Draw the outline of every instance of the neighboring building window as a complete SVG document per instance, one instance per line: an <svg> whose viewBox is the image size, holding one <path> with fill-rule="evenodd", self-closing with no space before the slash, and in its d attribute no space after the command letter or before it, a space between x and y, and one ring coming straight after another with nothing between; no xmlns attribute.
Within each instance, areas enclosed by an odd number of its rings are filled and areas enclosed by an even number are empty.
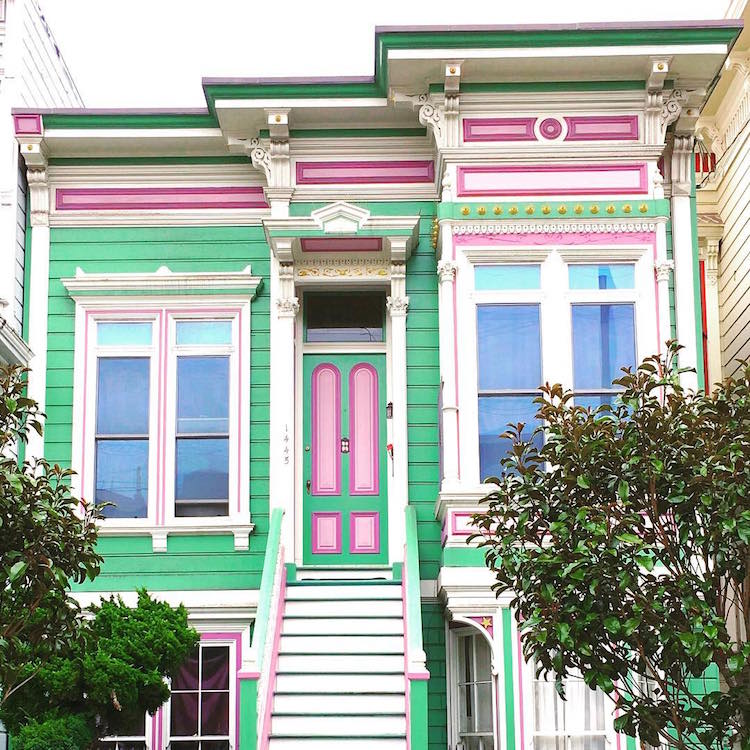
<svg viewBox="0 0 750 750"><path fill-rule="evenodd" d="M118 734L104 738L97 743L97 750L147 750L146 733L146 715L144 714L138 719L134 720L130 726L121 726Z"/></svg>
<svg viewBox="0 0 750 750"><path fill-rule="evenodd" d="M511 441L498 437L508 429L507 424L525 423L523 438L529 440L536 425L536 406L533 402L542 381L542 369L540 327L540 306L536 304L485 304L477 306L477 339L478 367L480 479L498 475L502 472L500 461L511 447Z"/></svg>
<svg viewBox="0 0 750 750"><path fill-rule="evenodd" d="M457 712L457 731L455 737L459 750L493 750L495 743L494 731L493 692L490 645L485 637L472 628L455 632L455 657L453 661L454 670L452 692Z"/></svg>
<svg viewBox="0 0 750 750"><path fill-rule="evenodd" d="M99 322L97 326L97 350L95 440L95 479L94 500L97 505L107 504L103 509L103 516L111 518L146 518L148 514L149 470L149 419L152 322Z"/></svg>
<svg viewBox="0 0 750 750"><path fill-rule="evenodd" d="M170 750L230 750L230 718L232 701L236 699L232 691L230 647L226 645L217 645L207 642L200 645L172 678L170 705Z"/></svg>
<svg viewBox="0 0 750 750"><path fill-rule="evenodd" d="M232 321L191 321L176 321L176 391L174 512L176 517L225 516L229 515L230 373L230 360L232 349Z"/></svg>
<svg viewBox="0 0 750 750"><path fill-rule="evenodd" d="M602 691L589 688L581 678L569 677L564 681L565 701L557 693L554 680L541 675L533 678L533 738L535 750L605 750L607 738L606 721L608 711L605 707L606 696Z"/></svg>

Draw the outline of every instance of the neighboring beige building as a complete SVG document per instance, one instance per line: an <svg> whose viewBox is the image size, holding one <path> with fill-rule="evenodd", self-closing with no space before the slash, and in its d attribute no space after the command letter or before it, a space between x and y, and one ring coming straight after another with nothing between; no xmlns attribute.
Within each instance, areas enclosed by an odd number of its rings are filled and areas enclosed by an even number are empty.
<svg viewBox="0 0 750 750"><path fill-rule="evenodd" d="M720 78L697 123L698 144L696 172L700 254L703 271L704 314L706 337L707 382L714 382L735 372L739 360L750 359L750 28L750 7L745 0L735 0L726 13L727 18L743 18L746 26L734 46ZM700 142L706 151L701 154Z"/></svg>
<svg viewBox="0 0 750 750"><path fill-rule="evenodd" d="M27 195L26 172L18 153L11 110L15 107L81 107L83 102L47 23L37 0L0 0L0 362L15 362L28 364L32 355L22 338L24 314L24 281L26 274L26 257Z"/></svg>

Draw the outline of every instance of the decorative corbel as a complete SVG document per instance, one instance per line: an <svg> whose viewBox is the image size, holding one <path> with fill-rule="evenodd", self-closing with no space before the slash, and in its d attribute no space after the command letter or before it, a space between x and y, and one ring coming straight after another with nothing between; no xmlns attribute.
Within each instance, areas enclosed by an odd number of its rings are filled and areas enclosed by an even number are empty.
<svg viewBox="0 0 750 750"><path fill-rule="evenodd" d="M736 72L746 78L750 75L750 54L745 52L743 53L730 54L725 63L725 69Z"/></svg>
<svg viewBox="0 0 750 750"><path fill-rule="evenodd" d="M672 59L670 56L665 58L651 58L650 63L650 68L647 80L646 87L648 92L660 92L663 88L665 80L669 72L670 66Z"/></svg>
<svg viewBox="0 0 750 750"><path fill-rule="evenodd" d="M687 93L681 89L674 89L664 98L662 98L662 104L660 116L660 125L661 139L664 140L668 127L679 119L682 113L683 106L687 101Z"/></svg>
<svg viewBox="0 0 750 750"><path fill-rule="evenodd" d="M437 148L454 147L459 145L459 97L457 92L450 93L446 90L443 104L438 102L429 94L410 95L397 92L391 92L391 100L396 106L403 105L409 106L418 111L418 117L420 124L428 128L432 132Z"/></svg>
<svg viewBox="0 0 750 750"><path fill-rule="evenodd" d="M30 222L31 226L49 226L49 191L48 176L46 167L39 168L35 167L33 168L29 167L27 170L27 179L30 201Z"/></svg>
<svg viewBox="0 0 750 750"><path fill-rule="evenodd" d="M671 196L690 196L692 189L693 147L694 143L693 136L675 135L673 140L671 156L671 167L670 174L672 186Z"/></svg>

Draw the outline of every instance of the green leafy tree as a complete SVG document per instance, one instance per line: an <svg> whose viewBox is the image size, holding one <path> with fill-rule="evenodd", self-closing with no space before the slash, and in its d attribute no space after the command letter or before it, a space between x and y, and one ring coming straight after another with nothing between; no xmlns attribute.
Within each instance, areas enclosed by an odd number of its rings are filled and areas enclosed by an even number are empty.
<svg viewBox="0 0 750 750"><path fill-rule="evenodd" d="M79 607L70 594L70 581L80 582L98 575L101 559L95 550L96 539L95 510L82 504L71 495L68 482L71 471L41 460L18 462L17 448L26 442L30 429L42 434L41 416L36 402L24 396L26 370L15 366L0 368L0 565L3 574L0 601L0 706L37 674L38 670L54 656L69 649L77 640L79 627Z"/></svg>
<svg viewBox="0 0 750 750"><path fill-rule="evenodd" d="M171 677L198 643L199 635L189 625L185 606L175 608L151 598L145 590L139 590L137 606L128 608L118 596L104 601L99 606L90 608L93 616L80 622L80 637L68 653L53 658L38 670L35 680L17 691L0 710L0 718L19 739L20 750L62 750L87 748L94 739L117 733L126 733L148 712L153 713L169 698L170 692L165 678ZM53 744L44 745L48 737L58 737Z"/></svg>
<svg viewBox="0 0 750 750"><path fill-rule="evenodd" d="M587 684L610 695L617 709L615 728L654 746L663 741L683 750L702 747L750 749L750 407L750 365L708 395L683 391L675 363L679 347L671 341L667 357L652 357L614 382L623 390L615 404L592 410L574 406L573 394L558 385L544 385L537 400L538 418L544 422L544 442L522 441L520 424L505 434L515 440L484 513L474 517L489 568L496 574L496 594L511 592L526 659L534 659L538 672L553 676L564 698L564 680L570 673L582 675ZM718 670L720 682L699 690L707 670Z"/></svg>

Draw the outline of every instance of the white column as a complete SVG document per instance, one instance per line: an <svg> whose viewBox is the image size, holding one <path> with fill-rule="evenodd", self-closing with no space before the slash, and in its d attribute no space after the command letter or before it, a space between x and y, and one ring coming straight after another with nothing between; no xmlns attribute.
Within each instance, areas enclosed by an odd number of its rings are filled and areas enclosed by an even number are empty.
<svg viewBox="0 0 750 750"><path fill-rule="evenodd" d="M720 239L716 237L709 237L706 241L704 264L705 278L705 293L708 373L706 373L706 381L710 388L723 379L721 352L720 323L718 289L718 260Z"/></svg>
<svg viewBox="0 0 750 750"><path fill-rule="evenodd" d="M295 320L300 307L294 292L293 263L280 262L272 258L271 288L272 302L270 332L271 342L270 375L270 416L269 509L280 507L284 509L284 517L282 527L282 544L291 555L294 549L295 513Z"/></svg>
<svg viewBox="0 0 750 750"><path fill-rule="evenodd" d="M409 300L405 293L405 263L393 263L391 273L391 295L387 297L386 303L391 320L391 377L393 412L392 423L393 469L389 482L389 496L392 501L389 505L389 554L391 562L402 560L405 538L405 521L404 512L408 502L408 433L407 408L406 322Z"/></svg>
<svg viewBox="0 0 750 750"><path fill-rule="evenodd" d="M674 140L671 165L672 191L671 205L672 211L672 231L675 286L675 304L678 342L684 347L680 353L679 362L681 367L697 368L698 361L696 333L697 313L695 302L695 290L693 228L690 193L692 189L691 162L693 158L692 137L686 136L677 136ZM682 382L685 387L697 390L698 381L696 373L684 373Z"/></svg>
<svg viewBox="0 0 750 750"><path fill-rule="evenodd" d="M28 377L28 396L37 402L41 411L45 411L46 401L46 386L48 311L50 234L49 223L49 198L46 167L27 169L28 188L30 192L31 226L29 288L27 295L29 310L28 344L33 354L30 364L31 370ZM26 450L26 459L41 458L44 454L44 441L33 429L29 434L28 444Z"/></svg>
<svg viewBox="0 0 750 750"><path fill-rule="evenodd" d="M447 489L459 483L458 431L458 406L456 396L456 354L454 304L455 281L457 270L457 262L445 259L438 262L437 270L439 278L439 335L440 369L442 388L442 457L443 478L441 489ZM447 257L446 248L450 248L452 238L450 226L442 228L443 234L443 256Z"/></svg>
<svg viewBox="0 0 750 750"><path fill-rule="evenodd" d="M656 248L655 271L657 285L658 303L658 320L659 332L658 351L663 354L666 350L665 343L671 339L671 319L669 293L669 280L675 264L667 258L666 218L662 221L658 221L656 228Z"/></svg>

